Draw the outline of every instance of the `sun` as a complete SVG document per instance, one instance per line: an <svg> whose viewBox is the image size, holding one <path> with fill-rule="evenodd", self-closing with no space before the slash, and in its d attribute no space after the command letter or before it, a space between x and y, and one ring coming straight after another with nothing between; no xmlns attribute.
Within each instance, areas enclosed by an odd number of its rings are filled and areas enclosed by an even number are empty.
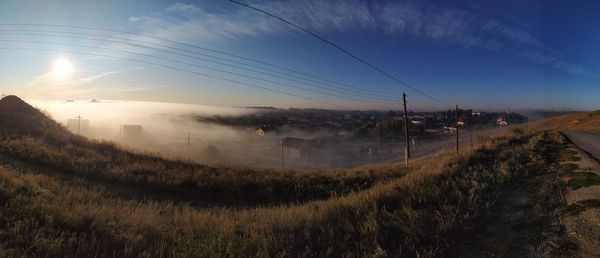
<svg viewBox="0 0 600 258"><path fill-rule="evenodd" d="M53 64L52 70L52 74L58 79L62 80L70 78L74 71L74 68L71 62L68 58L62 57L57 59L56 59Z"/></svg>

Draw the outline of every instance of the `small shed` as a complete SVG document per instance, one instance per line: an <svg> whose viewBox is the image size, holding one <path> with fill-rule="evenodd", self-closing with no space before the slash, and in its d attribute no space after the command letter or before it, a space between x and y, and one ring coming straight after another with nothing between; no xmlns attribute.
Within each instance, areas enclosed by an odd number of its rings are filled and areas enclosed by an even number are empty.
<svg viewBox="0 0 600 258"><path fill-rule="evenodd" d="M268 133L272 131L274 131L274 127L270 125L264 125L256 129L255 133L259 136L264 136Z"/></svg>
<svg viewBox="0 0 600 258"><path fill-rule="evenodd" d="M132 137L132 138L139 137L142 135L143 131L143 127L140 125L122 125L121 129L122 131L122 136L127 138Z"/></svg>

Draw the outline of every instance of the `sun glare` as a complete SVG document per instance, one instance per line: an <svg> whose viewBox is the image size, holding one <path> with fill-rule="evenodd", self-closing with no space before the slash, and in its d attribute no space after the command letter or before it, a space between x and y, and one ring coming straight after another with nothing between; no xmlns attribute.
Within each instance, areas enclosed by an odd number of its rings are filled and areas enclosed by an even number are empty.
<svg viewBox="0 0 600 258"><path fill-rule="evenodd" d="M70 60L66 58L62 57L54 61L52 69L52 72L56 78L62 80L70 78L73 73L74 69L72 64Z"/></svg>

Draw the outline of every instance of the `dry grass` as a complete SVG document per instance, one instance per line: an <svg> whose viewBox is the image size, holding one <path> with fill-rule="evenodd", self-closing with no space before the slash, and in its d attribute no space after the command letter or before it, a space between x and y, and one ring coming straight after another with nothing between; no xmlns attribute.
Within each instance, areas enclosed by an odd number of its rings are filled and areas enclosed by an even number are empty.
<svg viewBox="0 0 600 258"><path fill-rule="evenodd" d="M548 142L555 141L548 134L507 136L486 142L481 148L464 152L459 158L449 154L413 160L410 167L395 164L370 166L346 170L260 170L243 167L209 166L133 153L108 143L92 142L68 133L52 121L27 120L36 130L26 131L27 125L13 126L1 118L15 119L11 113L0 110L0 120L7 125L0 133L0 154L31 166L0 167L0 253L9 257L63 256L74 257L353 257L432 257L448 255L450 249L461 245L464 239L478 229L471 227L498 199L497 189L510 178L536 171L553 162L547 158ZM169 202L126 198L111 191L110 185L135 188L142 192L173 196ZM31 109L22 106L25 116ZM92 183L108 187L88 187ZM200 203L211 207L199 208L196 203ZM62 174L78 180L65 180Z"/></svg>
<svg viewBox="0 0 600 258"><path fill-rule="evenodd" d="M373 166L354 169L334 169L274 170L243 167L203 165L190 162L164 159L159 157L132 153L121 149L111 144L89 142L82 139L71 139L57 143L43 138L13 137L0 139L0 154L24 162L91 180L102 181L123 186L135 186L154 193L168 193L182 199L193 200L201 206L238 206L269 205L293 202L304 202L317 199L325 199L333 196L346 194L371 187L375 183L401 177L410 170L400 165Z"/></svg>
<svg viewBox="0 0 600 258"><path fill-rule="evenodd" d="M199 209L188 205L165 202L125 200L100 190L76 186L49 176L18 171L10 168L0 168L0 189L1 209L0 249L11 256L32 256L47 254L52 256L185 257L249 257L307 257L332 255L353 257L376 256L435 256L444 254L449 246L456 245L462 236L473 230L466 226L495 201L494 189L512 174L527 170L529 164L528 153L535 144L528 143L527 136L495 144L495 148L484 148L452 161L447 165L421 159L423 168L404 177L377 183L368 189L352 192L341 196L299 204L272 207Z"/></svg>
<svg viewBox="0 0 600 258"><path fill-rule="evenodd" d="M534 130L577 130L600 131L600 111L594 111L592 112L579 112L560 116L543 119L523 124L522 127L527 129Z"/></svg>

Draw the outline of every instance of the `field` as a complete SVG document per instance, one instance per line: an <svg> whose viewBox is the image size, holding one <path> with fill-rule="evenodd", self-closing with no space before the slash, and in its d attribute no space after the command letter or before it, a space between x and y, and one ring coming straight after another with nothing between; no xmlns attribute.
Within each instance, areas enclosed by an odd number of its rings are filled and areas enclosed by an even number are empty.
<svg viewBox="0 0 600 258"><path fill-rule="evenodd" d="M565 185L558 177L559 157L565 150L562 137L556 133L515 130L511 135L494 139L476 149L457 156L450 153L416 159L408 166L400 164L375 165L351 169L270 170L223 166L209 166L133 152L109 143L93 142L68 133L60 126L18 99L6 98L0 102L0 120L2 124L0 183L0 253L10 257L68 256L75 257L413 257L470 256L477 254L499 254L525 257L539 254L560 256L572 250L558 243L571 242L557 230L545 226L557 219L556 211L566 206L560 194ZM530 191L519 188L521 198L532 201L518 208L534 217L513 226L521 238L511 240L510 246L488 236L503 233L493 224L510 218L493 216L494 211L505 208L515 185L543 186ZM17 117L34 117L17 123L7 122ZM541 206L534 203L541 198L548 200ZM1 112L9 108L16 112Z"/></svg>

